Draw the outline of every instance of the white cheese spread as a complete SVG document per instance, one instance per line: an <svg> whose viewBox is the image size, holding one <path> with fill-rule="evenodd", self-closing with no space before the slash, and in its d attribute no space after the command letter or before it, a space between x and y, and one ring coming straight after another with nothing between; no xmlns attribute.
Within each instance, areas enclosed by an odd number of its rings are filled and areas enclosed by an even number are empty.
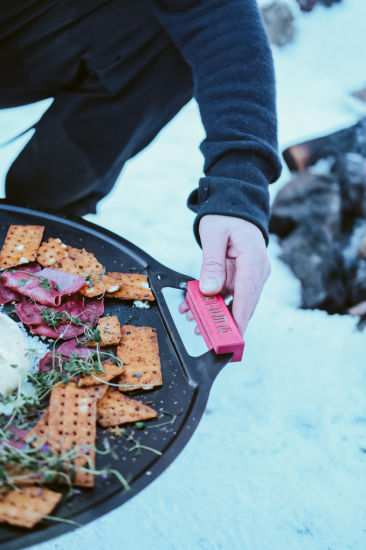
<svg viewBox="0 0 366 550"><path fill-rule="evenodd" d="M26 355L28 348L26 339L17 324L5 314L0 313L0 401L15 389L18 388L19 384L27 377L30 367L30 361Z"/></svg>

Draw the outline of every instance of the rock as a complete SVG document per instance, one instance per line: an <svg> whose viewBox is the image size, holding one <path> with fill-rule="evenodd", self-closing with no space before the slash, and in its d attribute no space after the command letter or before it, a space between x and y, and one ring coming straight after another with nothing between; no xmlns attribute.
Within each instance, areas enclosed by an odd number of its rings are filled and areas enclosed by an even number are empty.
<svg viewBox="0 0 366 550"><path fill-rule="evenodd" d="M340 224L341 220L340 215L341 208L340 189L338 179L336 175L314 175L307 172L302 172L297 175L279 191L272 207L271 219L269 228L271 232L276 234L283 238L290 234L298 225L311 220L313 224L319 225L323 225L331 231L332 235L337 236L340 231Z"/></svg>
<svg viewBox="0 0 366 550"><path fill-rule="evenodd" d="M302 307L306 309L324 309L330 313L342 312L346 304L347 292L344 282L341 258L333 241L333 235L329 229L318 224L309 222L304 222L295 229L287 238L282 241L282 253L280 257L291 269L296 277L302 282Z"/></svg>
<svg viewBox="0 0 366 550"><path fill-rule="evenodd" d="M357 258L351 268L347 270L347 284L349 293L348 297L348 301L350 305L358 304L366 300L366 260L362 258Z"/></svg>
<svg viewBox="0 0 366 550"><path fill-rule="evenodd" d="M288 147L283 153L283 158L291 171L302 170L317 163L321 159L327 159L331 157L337 159L340 155L348 153L356 153L366 158L366 117L362 117L356 124L328 135L295 145Z"/></svg>
<svg viewBox="0 0 366 550"><path fill-rule="evenodd" d="M366 259L366 234L361 241L361 242L359 246L358 251L359 256L360 256L364 259Z"/></svg>
<svg viewBox="0 0 366 550"><path fill-rule="evenodd" d="M276 1L261 10L268 36L271 43L281 47L292 41L295 31L293 23L294 19L290 6L282 2Z"/></svg>
<svg viewBox="0 0 366 550"><path fill-rule="evenodd" d="M335 174L339 177L341 196L342 222L342 231L351 232L357 220L366 218L366 158L359 154L353 152L349 152L338 156L337 160L332 169Z"/></svg>
<svg viewBox="0 0 366 550"><path fill-rule="evenodd" d="M301 10L305 12L311 12L314 7L317 3L320 3L326 6L326 7L330 7L332 4L340 2L342 0L297 0Z"/></svg>
<svg viewBox="0 0 366 550"><path fill-rule="evenodd" d="M334 3L338 3L342 0L320 0L320 3L326 6L327 7L331 7Z"/></svg>
<svg viewBox="0 0 366 550"><path fill-rule="evenodd" d="M308 12L312 11L312 10L318 1L319 0L297 0L298 3L301 10L301 11Z"/></svg>

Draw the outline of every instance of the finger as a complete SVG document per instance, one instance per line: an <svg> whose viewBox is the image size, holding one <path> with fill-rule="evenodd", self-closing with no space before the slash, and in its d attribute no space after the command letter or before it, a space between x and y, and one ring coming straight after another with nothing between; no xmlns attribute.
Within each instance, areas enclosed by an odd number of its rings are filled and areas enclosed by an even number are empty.
<svg viewBox="0 0 366 550"><path fill-rule="evenodd" d="M203 259L200 276L200 289L203 294L209 295L213 295L220 292L224 286L226 279L226 255L228 240L228 236L224 231L216 232L211 229L208 231L206 225L205 228L200 234L203 254Z"/></svg>
<svg viewBox="0 0 366 550"><path fill-rule="evenodd" d="M193 313L189 310L186 314L186 317L188 321L193 321L194 319Z"/></svg>
<svg viewBox="0 0 366 550"><path fill-rule="evenodd" d="M258 258L245 257L242 255L237 258L237 271L235 280L234 297L232 305L232 312L235 320L241 333L244 334L247 327L248 323L254 312L264 285L270 273L270 264L267 258L258 261Z"/></svg>
<svg viewBox="0 0 366 550"><path fill-rule="evenodd" d="M197 325L194 330L194 332L196 335L200 335L201 333Z"/></svg>
<svg viewBox="0 0 366 550"><path fill-rule="evenodd" d="M179 313L183 314L190 310L188 303L185 299L179 306L178 309Z"/></svg>

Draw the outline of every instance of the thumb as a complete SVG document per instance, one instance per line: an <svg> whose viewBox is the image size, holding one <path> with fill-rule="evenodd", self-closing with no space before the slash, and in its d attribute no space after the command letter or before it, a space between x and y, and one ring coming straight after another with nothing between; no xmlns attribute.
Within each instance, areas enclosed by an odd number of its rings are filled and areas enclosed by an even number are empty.
<svg viewBox="0 0 366 550"><path fill-rule="evenodd" d="M200 232L203 255L203 259L200 276L200 289L203 294L209 295L213 295L216 293L220 293L226 282L226 256L228 240L228 236L224 232L206 231Z"/></svg>

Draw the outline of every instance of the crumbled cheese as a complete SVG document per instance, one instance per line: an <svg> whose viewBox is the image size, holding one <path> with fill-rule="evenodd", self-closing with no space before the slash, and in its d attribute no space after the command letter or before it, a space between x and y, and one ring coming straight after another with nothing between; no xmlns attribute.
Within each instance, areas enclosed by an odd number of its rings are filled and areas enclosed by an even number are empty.
<svg viewBox="0 0 366 550"><path fill-rule="evenodd" d="M18 264L22 264L29 263L29 262L28 258L22 257L21 257L18 263Z"/></svg>
<svg viewBox="0 0 366 550"><path fill-rule="evenodd" d="M141 286L149 290L151 290L151 288L150 288L148 283L146 282L141 282Z"/></svg>
<svg viewBox="0 0 366 550"><path fill-rule="evenodd" d="M68 252L65 252L65 256L68 257Z"/></svg>
<svg viewBox="0 0 366 550"><path fill-rule="evenodd" d="M93 288L90 288L85 291L88 293L89 293L93 292Z"/></svg>
<svg viewBox="0 0 366 550"><path fill-rule="evenodd" d="M146 308L146 309L150 307L149 303L147 301L145 302L139 300L135 300L133 304L135 307L142 308L140 309Z"/></svg>
<svg viewBox="0 0 366 550"><path fill-rule="evenodd" d="M60 242L62 241L58 238L56 238L56 241Z"/></svg>
<svg viewBox="0 0 366 550"><path fill-rule="evenodd" d="M108 292L111 292L109 293L117 291L119 289L119 285L115 285L110 287Z"/></svg>
<svg viewBox="0 0 366 550"><path fill-rule="evenodd" d="M67 245L66 244L62 244L61 247L63 248L67 248ZM61 241L60 240L60 242L61 242Z"/></svg>
<svg viewBox="0 0 366 550"><path fill-rule="evenodd" d="M16 249L19 250L19 251L24 249L24 245L22 244L18 244L20 245L16 246Z"/></svg>
<svg viewBox="0 0 366 550"><path fill-rule="evenodd" d="M56 261L55 258L51 257L50 257L48 261L50 264L56 263L54 262Z"/></svg>
<svg viewBox="0 0 366 550"><path fill-rule="evenodd" d="M87 405L88 399L86 398L80 398L78 401L79 406L79 410L84 413L87 412L88 407Z"/></svg>

